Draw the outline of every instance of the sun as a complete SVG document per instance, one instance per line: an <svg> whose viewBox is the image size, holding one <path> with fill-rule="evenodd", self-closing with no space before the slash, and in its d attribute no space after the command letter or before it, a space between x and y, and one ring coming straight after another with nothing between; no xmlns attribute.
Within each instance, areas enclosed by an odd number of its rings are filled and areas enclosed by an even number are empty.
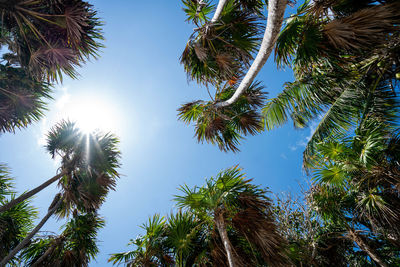
<svg viewBox="0 0 400 267"><path fill-rule="evenodd" d="M65 100L59 104L59 113L57 117L75 122L82 132L89 133L99 130L103 132L114 132L118 130L119 117L115 108L110 101L106 101L98 96L79 96L71 97L70 95L66 95Z"/></svg>

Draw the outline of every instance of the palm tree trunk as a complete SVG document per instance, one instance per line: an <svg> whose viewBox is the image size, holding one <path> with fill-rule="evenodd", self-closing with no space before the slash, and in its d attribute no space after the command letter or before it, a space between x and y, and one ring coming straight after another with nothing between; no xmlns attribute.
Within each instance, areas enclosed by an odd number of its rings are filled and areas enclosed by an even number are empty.
<svg viewBox="0 0 400 267"><path fill-rule="evenodd" d="M287 0L268 0L268 19L264 35L260 49L257 55L250 68L232 97L225 101L216 103L215 107L223 107L228 106L234 103L245 90L251 85L255 78L266 62L270 55L274 47L283 22L285 9L287 4Z"/></svg>
<svg viewBox="0 0 400 267"><path fill-rule="evenodd" d="M211 18L211 23L215 23L220 17L224 7L227 2L227 0L219 0L219 3L218 4L215 12L212 19Z"/></svg>
<svg viewBox="0 0 400 267"><path fill-rule="evenodd" d="M40 263L49 255L53 252L58 245L63 243L63 240L56 239L54 243L48 248L42 256L31 265L31 267L35 267L39 266Z"/></svg>
<svg viewBox="0 0 400 267"><path fill-rule="evenodd" d="M216 226L224 246L225 250L226 251L229 265L229 267L233 267L236 266L234 262L234 259L232 250L232 246L228 237L224 219L222 213L220 212L216 212L215 215L215 220Z"/></svg>
<svg viewBox="0 0 400 267"><path fill-rule="evenodd" d="M354 241L360 248L361 249L368 254L370 258L374 260L378 265L383 267L387 267L387 264L383 262L381 258L377 255L375 251L366 244L362 238L351 228L348 228L349 235L352 241Z"/></svg>
<svg viewBox="0 0 400 267"><path fill-rule="evenodd" d="M56 175L37 187L25 193L24 193L17 198L12 200L4 205L0 207L0 213L6 211L27 199L31 197L45 188L62 177L62 176L66 174L66 171L62 171L61 173Z"/></svg>
<svg viewBox="0 0 400 267"><path fill-rule="evenodd" d="M58 208L61 204L63 199L62 200L61 194L57 194L49 208L48 212L35 228L10 252L0 263L0 267L2 267L6 265L8 261L12 259L17 253L29 243L32 238L41 228L54 213Z"/></svg>
<svg viewBox="0 0 400 267"><path fill-rule="evenodd" d="M55 247L54 243L52 246L48 248L44 254L36 261L31 265L31 267L35 267L39 266L40 262L41 264L43 260L54 251Z"/></svg>

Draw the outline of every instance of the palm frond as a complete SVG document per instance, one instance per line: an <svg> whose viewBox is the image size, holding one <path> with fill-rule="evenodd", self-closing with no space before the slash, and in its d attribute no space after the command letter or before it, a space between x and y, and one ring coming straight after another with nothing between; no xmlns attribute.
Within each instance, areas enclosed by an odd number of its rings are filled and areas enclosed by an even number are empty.
<svg viewBox="0 0 400 267"><path fill-rule="evenodd" d="M258 110L263 104L266 93L262 92L263 87L257 82L251 85L241 96L239 100L232 105L222 108L216 108L213 101L208 102L198 101L193 102L182 105L178 110L178 118L188 124L194 121L195 125L195 137L197 137L197 141L202 143L205 141L212 144L216 144L222 151L239 151L238 145L243 136L250 135L254 135L258 133L262 130L261 117ZM228 99L234 92L234 88L227 83L223 89L216 94L216 101L222 101Z"/></svg>

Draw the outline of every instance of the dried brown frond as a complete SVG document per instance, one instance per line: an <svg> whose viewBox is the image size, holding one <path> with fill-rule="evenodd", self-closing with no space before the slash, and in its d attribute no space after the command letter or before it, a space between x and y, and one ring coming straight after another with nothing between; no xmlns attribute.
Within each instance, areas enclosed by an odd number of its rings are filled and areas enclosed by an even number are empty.
<svg viewBox="0 0 400 267"><path fill-rule="evenodd" d="M351 49L358 50L364 48L371 48L375 45L380 44L386 40L388 34L394 31L400 22L400 4L397 3L375 6L363 9L345 18L333 20L324 26L324 30L323 31L330 45L337 49Z"/></svg>
<svg viewBox="0 0 400 267"><path fill-rule="evenodd" d="M226 252L224 246L220 237L218 233L214 230L213 231L211 237L212 242L211 245L211 254L212 262L213 266L219 266L224 267L224 266L228 267L228 261ZM240 249L236 247L232 246L231 247L235 263L235 265L240 266L250 266L252 265L248 265L250 261L246 261L246 257L243 257L239 251Z"/></svg>
<svg viewBox="0 0 400 267"><path fill-rule="evenodd" d="M256 112L252 110L250 110L247 112L239 115L239 121L238 126L239 124L240 129L243 133L245 135L249 134L254 135L258 133L263 130L263 127L262 118L259 113Z"/></svg>
<svg viewBox="0 0 400 267"><path fill-rule="evenodd" d="M81 6L70 6L65 9L64 13L66 30L67 30L68 41L73 48L77 49L82 40L82 36L84 33L84 28L89 26L87 22L87 18L88 14L87 10Z"/></svg>
<svg viewBox="0 0 400 267"><path fill-rule="evenodd" d="M310 12L311 12L317 16L319 16L323 14L327 14L328 10L329 9L340 1L341 0L315 0L313 4L313 5L310 6Z"/></svg>
<svg viewBox="0 0 400 267"><path fill-rule="evenodd" d="M227 74L228 75L231 73L233 77L233 72L235 68L233 62L234 64L234 60L233 56L227 53L220 53L222 54L217 54L215 57L216 62L221 71Z"/></svg>
<svg viewBox="0 0 400 267"><path fill-rule="evenodd" d="M210 120L210 121L207 125L204 132L205 136L206 139L210 139L211 140L216 134L217 136L219 132L223 132L225 130L226 122L225 120L220 117L214 117L214 118ZM199 139L198 141L200 141Z"/></svg>
<svg viewBox="0 0 400 267"><path fill-rule="evenodd" d="M45 75L49 75L52 73L58 73L59 70L62 70L66 72L70 72L75 73L74 69L76 66L80 66L80 64L75 53L72 49L59 46L55 45L51 47L43 46L38 49L31 54L30 58L29 67L31 71L36 77L40 78ZM54 81L54 76L49 78Z"/></svg>
<svg viewBox="0 0 400 267"><path fill-rule="evenodd" d="M285 266L289 265L289 261L286 255L285 250L286 241L277 230L277 226L270 210L270 200L261 198L244 192L239 198L241 203L242 208L232 219L232 223L235 229L243 235L250 244L254 245L261 254L266 263L270 266Z"/></svg>
<svg viewBox="0 0 400 267"><path fill-rule="evenodd" d="M207 59L208 55L207 50L208 52L207 48L201 46L199 42L197 42L194 46L194 50L196 55L201 62L203 62Z"/></svg>

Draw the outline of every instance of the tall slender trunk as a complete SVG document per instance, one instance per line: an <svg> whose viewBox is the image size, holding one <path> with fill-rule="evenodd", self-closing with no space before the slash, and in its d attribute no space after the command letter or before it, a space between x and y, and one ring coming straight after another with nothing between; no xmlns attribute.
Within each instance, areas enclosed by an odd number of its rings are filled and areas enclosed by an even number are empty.
<svg viewBox="0 0 400 267"><path fill-rule="evenodd" d="M63 199L62 200L61 194L57 194L49 208L48 212L35 228L10 252L0 263L0 267L2 267L6 265L8 261L12 259L17 253L29 243L32 238L41 228L54 213L61 204Z"/></svg>
<svg viewBox="0 0 400 267"><path fill-rule="evenodd" d="M211 23L215 23L220 17L224 7L227 2L227 0L219 0L217 7L212 19L211 18Z"/></svg>
<svg viewBox="0 0 400 267"><path fill-rule="evenodd" d="M45 258L53 252L55 248L55 244L54 244L50 246L40 258L31 265L31 267L36 267L40 265L38 264L41 264Z"/></svg>
<svg viewBox="0 0 400 267"><path fill-rule="evenodd" d="M378 265L383 267L387 267L387 264L382 261L382 260L371 247L369 247L367 243L362 239L362 237L357 234L353 229L349 227L348 229L349 235L352 241L354 241L360 248L361 249L368 254L370 258L374 260Z"/></svg>
<svg viewBox="0 0 400 267"><path fill-rule="evenodd" d="M232 97L225 101L216 103L215 107L223 107L228 106L234 103L247 88L251 85L255 78L266 62L270 55L274 47L283 22L284 17L284 13L287 5L288 0L268 0L268 18L264 36L262 42L261 46L257 55L251 66Z"/></svg>
<svg viewBox="0 0 400 267"><path fill-rule="evenodd" d="M232 267L236 266L233 255L232 246L228 237L226 228L225 223L222 212L218 211L216 211L214 217L215 215L215 223L223 244L227 255L229 266Z"/></svg>
<svg viewBox="0 0 400 267"><path fill-rule="evenodd" d="M62 171L61 173L56 175L37 187L23 194L0 207L0 213L6 211L27 199L31 197L45 188L59 179L64 175L66 174L66 171Z"/></svg>
<svg viewBox="0 0 400 267"><path fill-rule="evenodd" d="M39 263L40 265L47 256L48 256L54 251L56 247L64 242L62 237L60 241L60 239L56 239L54 243L48 248L42 256L31 265L31 267L35 267L40 266Z"/></svg>

